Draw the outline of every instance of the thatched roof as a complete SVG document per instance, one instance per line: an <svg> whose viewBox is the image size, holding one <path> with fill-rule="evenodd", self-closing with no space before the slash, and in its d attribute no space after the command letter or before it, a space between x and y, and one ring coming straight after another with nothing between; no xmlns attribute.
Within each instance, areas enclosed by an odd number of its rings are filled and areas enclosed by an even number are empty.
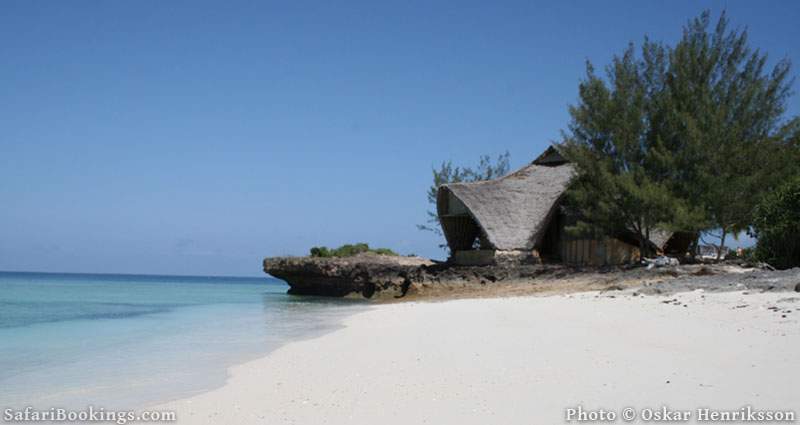
<svg viewBox="0 0 800 425"><path fill-rule="evenodd" d="M569 162L558 147L551 145L538 157L531 164L540 165L547 165L552 166L564 164Z"/></svg>
<svg viewBox="0 0 800 425"><path fill-rule="evenodd" d="M651 229L649 237L649 242L650 248L656 251L660 251L664 250L668 243L676 233L671 231L655 228L657 229ZM616 238L631 245L638 246L639 244L637 233L632 230L628 230L615 235Z"/></svg>
<svg viewBox="0 0 800 425"><path fill-rule="evenodd" d="M476 236L496 249L505 250L531 250L539 244L575 172L574 167L566 160L557 147L551 146L530 164L502 178L486 181L446 184L439 187L437 198L437 209L446 239L452 250L469 249ZM650 233L650 241L656 249L663 249L672 236L672 232L655 230ZM630 244L637 244L634 237ZM624 239L625 235L616 235Z"/></svg>
<svg viewBox="0 0 800 425"><path fill-rule="evenodd" d="M650 233L649 238L651 243L658 249L664 249L668 242L675 233L670 231L659 229L653 229Z"/></svg>
<svg viewBox="0 0 800 425"><path fill-rule="evenodd" d="M451 194L465 206L468 214L472 217L479 227L481 236L496 249L509 250L532 249L541 239L555 209L574 173L574 168L569 164L560 162L554 166L531 164L515 172L496 180L467 183L456 183L444 185L439 188L437 207L440 217L447 216L450 212L448 205ZM457 236L450 233L445 225L445 235L452 248L451 239Z"/></svg>

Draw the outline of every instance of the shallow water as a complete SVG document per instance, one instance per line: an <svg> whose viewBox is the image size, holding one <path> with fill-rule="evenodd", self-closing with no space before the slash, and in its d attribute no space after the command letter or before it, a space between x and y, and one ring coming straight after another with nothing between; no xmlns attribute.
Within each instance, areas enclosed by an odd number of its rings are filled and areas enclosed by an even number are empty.
<svg viewBox="0 0 800 425"><path fill-rule="evenodd" d="M89 406L124 409L137 408L206 391L224 383L229 366L259 357L287 342L317 335L335 328L343 317L366 307L360 302L290 296L285 294L287 287L282 281L267 278L194 277L24 273L0 272L0 407L81 408Z"/></svg>

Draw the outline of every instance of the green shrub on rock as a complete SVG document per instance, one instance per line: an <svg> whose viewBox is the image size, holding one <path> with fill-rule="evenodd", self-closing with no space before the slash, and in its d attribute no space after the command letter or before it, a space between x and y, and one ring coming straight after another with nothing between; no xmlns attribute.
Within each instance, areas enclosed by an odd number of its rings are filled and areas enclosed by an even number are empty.
<svg viewBox="0 0 800 425"><path fill-rule="evenodd" d="M380 248L372 249L365 243L357 243L355 244L346 244L334 249L322 246L320 247L312 247L310 250L310 256L322 258L341 257L349 257L368 252L382 255L397 256L398 254L387 248Z"/></svg>

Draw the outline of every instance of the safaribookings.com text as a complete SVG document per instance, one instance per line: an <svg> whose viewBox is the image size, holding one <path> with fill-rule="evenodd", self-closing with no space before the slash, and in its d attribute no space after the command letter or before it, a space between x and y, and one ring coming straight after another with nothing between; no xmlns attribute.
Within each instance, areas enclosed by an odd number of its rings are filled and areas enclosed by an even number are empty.
<svg viewBox="0 0 800 425"><path fill-rule="evenodd" d="M38 410L31 406L20 409L6 408L1 412L3 421L11 423L38 422L88 422L111 423L122 425L138 422L173 422L177 420L176 413L172 411L144 411L140 412L120 410L108 410L91 406L82 410L72 410L60 408L53 408Z"/></svg>

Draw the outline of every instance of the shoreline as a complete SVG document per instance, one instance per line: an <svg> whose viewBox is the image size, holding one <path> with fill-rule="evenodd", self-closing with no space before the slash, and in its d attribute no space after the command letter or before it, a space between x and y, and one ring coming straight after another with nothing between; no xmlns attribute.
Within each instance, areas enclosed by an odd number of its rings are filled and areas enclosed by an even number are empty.
<svg viewBox="0 0 800 425"><path fill-rule="evenodd" d="M748 404L760 409L790 409L794 405L793 389L800 380L800 360L794 355L800 348L800 295L790 292L706 292L701 290L660 296L644 296L631 291L589 292L557 295L374 304L371 309L345 317L341 328L310 339L289 342L261 358L229 368L225 385L209 392L155 406L155 410L177 410L179 424L270 422L274 423L498 423L563 422L564 409L571 407L621 409L629 405L640 408L666 405L682 409L703 407L734 409Z"/></svg>
<svg viewBox="0 0 800 425"><path fill-rule="evenodd" d="M0 373L0 380L5 390L0 393L0 406L15 408L23 407L81 409L91 405L111 410L141 409L152 404L194 396L224 386L228 380L230 367L263 357L284 344L315 337L340 328L343 317L366 309L368 305L360 301L288 297L285 284L264 277L246 281L205 278L172 279L129 275L111 279L103 275L30 274L24 276L0 273L0 302L5 308L0 325L0 361L5 367Z"/></svg>
<svg viewBox="0 0 800 425"><path fill-rule="evenodd" d="M215 372L221 373L221 379L216 380L212 383L208 382L202 388L198 386L190 391L183 391L179 393L174 393L166 399L158 400L155 404L161 405L167 403L171 403L192 398L218 390L229 385L233 376L232 371L241 366L249 364L270 356L274 352L288 345L315 339L340 330L346 326L345 322L349 317L368 311L372 307L368 304L357 304L344 304L333 307L327 307L324 313L325 320L321 319L319 311L314 312L313 325L290 336L282 334L280 340L274 339L259 353L250 353L243 355L237 360L229 360L223 364L215 365ZM136 407L138 411L153 410L153 402Z"/></svg>

